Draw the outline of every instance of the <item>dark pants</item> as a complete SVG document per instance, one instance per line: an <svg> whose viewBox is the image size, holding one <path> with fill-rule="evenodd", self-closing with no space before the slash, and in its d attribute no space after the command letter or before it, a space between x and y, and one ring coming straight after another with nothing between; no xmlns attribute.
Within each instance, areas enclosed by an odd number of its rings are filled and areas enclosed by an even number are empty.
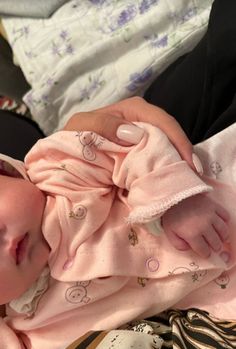
<svg viewBox="0 0 236 349"><path fill-rule="evenodd" d="M12 112L4 110L0 110L0 152L18 159L23 160L26 154L37 140L43 137L43 134L34 122ZM7 42L0 36L0 95L9 97L19 102L22 102L22 97L30 88L21 71L20 68L14 65L12 59L12 52Z"/></svg>
<svg viewBox="0 0 236 349"><path fill-rule="evenodd" d="M236 121L236 9L236 0L215 0L210 16L209 24L207 32L198 45L194 48L192 52L179 59L157 78L147 91L144 97L147 101L164 109L176 118L187 134L189 138L194 144L207 138L227 127Z"/></svg>
<svg viewBox="0 0 236 349"><path fill-rule="evenodd" d="M30 87L25 78L20 68L14 65L12 59L12 52L10 47L3 37L0 35L0 95L9 97L17 101L20 101L25 93L30 89Z"/></svg>
<svg viewBox="0 0 236 349"><path fill-rule="evenodd" d="M0 110L0 153L2 153L20 160L23 160L26 154L36 142L36 141L44 136L42 132L38 127L35 122L24 117L11 112L10 111Z"/></svg>

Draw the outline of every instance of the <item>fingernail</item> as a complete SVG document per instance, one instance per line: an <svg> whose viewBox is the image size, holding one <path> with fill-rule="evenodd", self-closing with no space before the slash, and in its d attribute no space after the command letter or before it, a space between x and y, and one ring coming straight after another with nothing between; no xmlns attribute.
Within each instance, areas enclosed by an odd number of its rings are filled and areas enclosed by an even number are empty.
<svg viewBox="0 0 236 349"><path fill-rule="evenodd" d="M228 263L230 259L230 254L227 252L225 251L221 253L220 256L222 260L226 263Z"/></svg>
<svg viewBox="0 0 236 349"><path fill-rule="evenodd" d="M143 136L144 132L145 131L141 128L131 124L123 124L118 127L117 132L116 134L119 139L130 143L135 144L139 143Z"/></svg>
<svg viewBox="0 0 236 349"><path fill-rule="evenodd" d="M203 168L200 160L198 156L194 153L192 155L192 160L197 172L200 174L198 175L203 175Z"/></svg>

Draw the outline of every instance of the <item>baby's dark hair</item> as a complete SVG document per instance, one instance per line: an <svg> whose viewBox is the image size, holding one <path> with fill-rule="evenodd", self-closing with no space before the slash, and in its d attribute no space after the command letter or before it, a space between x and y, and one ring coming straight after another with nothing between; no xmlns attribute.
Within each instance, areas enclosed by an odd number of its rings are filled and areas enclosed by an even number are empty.
<svg viewBox="0 0 236 349"><path fill-rule="evenodd" d="M6 155L2 154L0 154L0 175L18 178L21 178L28 179L25 166L24 167L24 163L18 160L12 158Z"/></svg>
<svg viewBox="0 0 236 349"><path fill-rule="evenodd" d="M0 175L6 176L10 176L11 178L11 175L9 174L10 173L3 169L0 169Z"/></svg>

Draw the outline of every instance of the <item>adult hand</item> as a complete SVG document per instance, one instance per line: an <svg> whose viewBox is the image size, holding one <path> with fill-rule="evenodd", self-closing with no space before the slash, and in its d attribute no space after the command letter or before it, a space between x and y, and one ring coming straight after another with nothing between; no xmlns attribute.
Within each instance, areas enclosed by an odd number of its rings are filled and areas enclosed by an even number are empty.
<svg viewBox="0 0 236 349"><path fill-rule="evenodd" d="M143 134L143 130L133 125L132 122L135 121L147 122L161 129L168 137L179 153L183 160L186 160L191 167L197 172L201 173L202 169L200 161L193 152L192 146L184 132L176 120L162 109L148 103L140 97L132 97L96 110L89 112L81 112L74 114L64 127L64 130L91 130L114 142L122 145L135 144L139 142Z"/></svg>

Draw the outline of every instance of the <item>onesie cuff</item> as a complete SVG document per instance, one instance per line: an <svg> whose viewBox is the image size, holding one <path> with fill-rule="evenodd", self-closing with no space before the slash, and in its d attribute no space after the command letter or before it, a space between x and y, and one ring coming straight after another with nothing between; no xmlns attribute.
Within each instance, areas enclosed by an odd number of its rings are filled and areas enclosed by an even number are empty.
<svg viewBox="0 0 236 349"><path fill-rule="evenodd" d="M167 166L157 171L154 171L139 179L138 179L132 184L128 198L129 205L133 208L126 221L131 224L148 222L158 218L164 214L170 208L185 199L198 194L213 191L212 187L208 185L189 167L185 161L183 161Z"/></svg>

